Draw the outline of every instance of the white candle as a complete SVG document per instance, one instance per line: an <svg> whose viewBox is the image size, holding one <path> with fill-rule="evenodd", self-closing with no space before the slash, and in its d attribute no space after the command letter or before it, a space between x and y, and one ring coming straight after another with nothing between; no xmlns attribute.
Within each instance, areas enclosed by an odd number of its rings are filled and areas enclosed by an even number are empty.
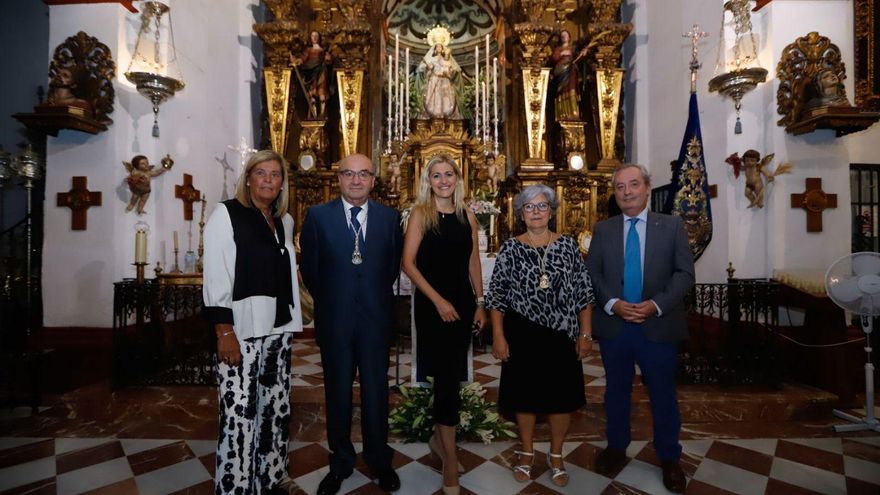
<svg viewBox="0 0 880 495"><path fill-rule="evenodd" d="M483 82L483 128L484 142L488 142L489 136L488 130L489 128L489 119L488 115L489 111L488 96L488 71L487 69L486 76Z"/></svg>
<svg viewBox="0 0 880 495"><path fill-rule="evenodd" d="M480 119L480 100L479 96L480 92L479 75L479 45L475 46L475 51L474 92L474 133L479 139Z"/></svg>
<svg viewBox="0 0 880 495"><path fill-rule="evenodd" d="M393 128L392 124L393 112L393 76L392 72L393 68L393 59L392 55L388 55L388 81L387 83L388 101L387 105L388 109L387 117L388 137L386 152L390 154L392 139L393 141Z"/></svg>
<svg viewBox="0 0 880 495"><path fill-rule="evenodd" d="M410 52L409 48L406 48L405 53L404 78L404 88L405 92L404 105L404 137L408 136L410 131L409 127L410 123L410 83L409 79L410 65Z"/></svg>
<svg viewBox="0 0 880 495"><path fill-rule="evenodd" d="M174 251L179 251L178 234L177 230L173 231L173 243Z"/></svg>
<svg viewBox="0 0 880 495"><path fill-rule="evenodd" d="M147 263L147 235L145 231L140 229L136 231L135 261L135 263Z"/></svg>
<svg viewBox="0 0 880 495"><path fill-rule="evenodd" d="M398 115L395 121L396 125L396 135L398 140L400 140L400 117L399 113L401 108L400 101L401 97L399 67L400 58L399 45L399 33L395 35L395 48L394 79L397 102L398 102L397 107Z"/></svg>
<svg viewBox="0 0 880 495"><path fill-rule="evenodd" d="M485 36L485 77L487 81L490 75L490 37L487 33ZM488 120L488 111L484 115L484 120ZM484 97L488 97L488 94L484 92ZM485 108L488 110L488 103Z"/></svg>
<svg viewBox="0 0 880 495"><path fill-rule="evenodd" d="M403 99L399 97L398 102L398 115L397 128L398 132L397 137L398 140L402 141L403 136L402 135L402 130L403 108ZM398 88L398 95L401 95L403 91L403 83L401 82Z"/></svg>
<svg viewBox="0 0 880 495"><path fill-rule="evenodd" d="M494 132L495 154L498 155L498 83L498 68L497 64L498 60L496 56L493 60L493 108L494 128Z"/></svg>

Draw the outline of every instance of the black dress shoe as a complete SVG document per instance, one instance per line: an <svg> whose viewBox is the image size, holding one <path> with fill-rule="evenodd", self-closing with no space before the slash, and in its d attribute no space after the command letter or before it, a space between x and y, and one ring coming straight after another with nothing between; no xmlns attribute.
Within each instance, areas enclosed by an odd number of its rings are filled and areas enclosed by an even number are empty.
<svg viewBox="0 0 880 495"><path fill-rule="evenodd" d="M399 477L395 471L391 468L386 468L388 469L374 470L373 473L378 482L379 487L386 492L393 492L398 490L401 485Z"/></svg>
<svg viewBox="0 0 880 495"><path fill-rule="evenodd" d="M330 471L322 480L319 485L317 495L334 495L339 492L342 483L345 478Z"/></svg>
<svg viewBox="0 0 880 495"><path fill-rule="evenodd" d="M663 476L663 483L667 490L674 493L683 493L686 486L686 477L678 461L666 461L661 463L661 465Z"/></svg>
<svg viewBox="0 0 880 495"><path fill-rule="evenodd" d="M596 457L595 469L597 473L607 477L614 477L622 470L626 463L627 459L625 451L620 450L612 447L607 447Z"/></svg>

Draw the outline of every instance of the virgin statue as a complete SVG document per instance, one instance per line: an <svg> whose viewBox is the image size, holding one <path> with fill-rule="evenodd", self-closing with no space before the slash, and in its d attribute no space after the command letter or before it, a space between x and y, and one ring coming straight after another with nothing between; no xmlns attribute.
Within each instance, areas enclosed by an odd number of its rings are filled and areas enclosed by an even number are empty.
<svg viewBox="0 0 880 495"><path fill-rule="evenodd" d="M556 120L580 120L579 101L578 94L579 76L576 63L586 54L586 47L575 58L573 54L574 47L571 43L571 35L567 30L563 30L560 35L561 44L554 49L551 58L553 65L553 78L556 89L555 102Z"/></svg>
<svg viewBox="0 0 880 495"><path fill-rule="evenodd" d="M429 50L418 67L418 71L423 71L426 82L420 118L446 118L457 119L462 118L457 103L454 81L459 75L461 71L460 67L452 56L451 51L445 44L438 42Z"/></svg>

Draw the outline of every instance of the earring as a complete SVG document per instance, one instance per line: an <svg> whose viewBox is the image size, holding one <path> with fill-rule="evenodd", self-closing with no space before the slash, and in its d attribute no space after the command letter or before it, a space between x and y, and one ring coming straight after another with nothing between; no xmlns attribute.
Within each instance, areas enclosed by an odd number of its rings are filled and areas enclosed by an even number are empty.
<svg viewBox="0 0 880 495"><path fill-rule="evenodd" d="M250 186L249 182L246 182L246 186L250 187L248 186Z"/></svg>

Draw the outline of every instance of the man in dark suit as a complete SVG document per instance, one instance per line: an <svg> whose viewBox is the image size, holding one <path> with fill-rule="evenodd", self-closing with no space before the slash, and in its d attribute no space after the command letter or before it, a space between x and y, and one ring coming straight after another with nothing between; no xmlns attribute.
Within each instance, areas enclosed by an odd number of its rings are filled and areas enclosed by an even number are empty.
<svg viewBox="0 0 880 495"><path fill-rule="evenodd" d="M622 213L596 225L587 259L596 301L596 308L593 312L593 334L598 337L606 376L605 402L608 446L597 458L596 467L599 474L614 477L626 463L625 451L630 442L630 410L634 365L638 364L650 398L654 432L654 446L661 463L664 484L669 491L681 493L687 482L679 463L681 448L679 442L680 418L675 386L679 342L688 337L685 296L695 282L694 263L681 217L649 212L647 207L651 189L650 175L641 165L627 164L616 170L612 178L615 197Z"/></svg>
<svg viewBox="0 0 880 495"><path fill-rule="evenodd" d="M399 273L402 242L399 213L393 209L370 200L369 195L375 181L375 166L368 157L356 153L339 161L338 172L341 198L308 209L300 237L302 257L300 265L303 280L314 300L316 341L320 348L324 374L330 470L318 487L318 495L331 495L338 492L344 479L353 473L356 456L350 437L352 416L352 389L356 371L360 382L362 436L364 443L363 458L384 491L396 491L401 482L391 465L392 451L388 444L388 379L389 345L395 321L395 302L392 287Z"/></svg>

